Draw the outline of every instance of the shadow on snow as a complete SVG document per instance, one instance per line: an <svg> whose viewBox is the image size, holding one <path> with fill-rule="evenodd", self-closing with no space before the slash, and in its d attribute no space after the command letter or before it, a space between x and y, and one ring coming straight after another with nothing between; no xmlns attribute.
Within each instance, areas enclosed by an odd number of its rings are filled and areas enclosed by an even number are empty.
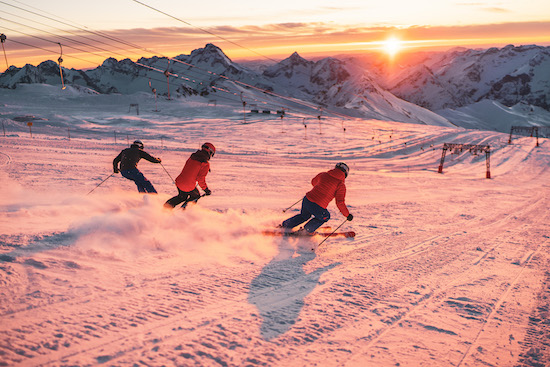
<svg viewBox="0 0 550 367"><path fill-rule="evenodd" d="M295 251L288 239L282 238L278 245L279 253L263 268L261 272L251 283L248 299L249 303L255 305L259 311L262 321L260 331L264 340L270 341L287 332L298 320L299 315L304 305L304 300L315 288L319 283L319 279L323 273L339 265L339 262L317 269L310 273L305 273L303 267L315 258L316 254L310 251L311 243L306 244L303 249L299 249ZM303 241L310 241L310 239L299 239L298 242Z"/></svg>

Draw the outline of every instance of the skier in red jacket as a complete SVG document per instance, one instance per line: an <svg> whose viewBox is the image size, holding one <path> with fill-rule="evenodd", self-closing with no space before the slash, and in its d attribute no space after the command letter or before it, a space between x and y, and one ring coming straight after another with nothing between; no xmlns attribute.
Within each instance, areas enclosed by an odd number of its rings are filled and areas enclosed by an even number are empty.
<svg viewBox="0 0 550 367"><path fill-rule="evenodd" d="M312 235L319 227L330 219L330 212L326 209L331 200L335 199L337 207L349 222L353 219L353 215L350 214L345 202L346 189L345 180L349 172L349 168L344 162L336 164L334 169L317 174L312 180L313 189L306 193L302 201L302 206L300 214L294 216L284 221L280 227L289 230L307 221L302 230L307 234Z"/></svg>
<svg viewBox="0 0 550 367"><path fill-rule="evenodd" d="M203 190L205 195L210 195L211 191L206 184L205 178L210 169L209 159L215 155L215 148L213 144L207 142L203 144L200 150L198 150L189 157L184 166L181 172L175 181L178 190L178 194L167 201L163 207L172 209L179 204L183 202L183 208L189 202L194 201L196 202L201 196L197 188L197 183Z"/></svg>

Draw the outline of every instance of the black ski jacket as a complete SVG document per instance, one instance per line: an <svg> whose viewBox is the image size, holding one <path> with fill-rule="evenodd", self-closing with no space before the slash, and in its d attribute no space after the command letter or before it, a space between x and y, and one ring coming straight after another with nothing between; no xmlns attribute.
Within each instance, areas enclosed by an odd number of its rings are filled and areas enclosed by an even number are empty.
<svg viewBox="0 0 550 367"><path fill-rule="evenodd" d="M137 165L140 159L144 159L153 163L160 163L161 160L152 156L146 152L140 149L136 146L132 145L132 146L121 151L117 157L113 161L113 166L114 172L118 172L118 164L120 161L120 170L122 171L137 168Z"/></svg>

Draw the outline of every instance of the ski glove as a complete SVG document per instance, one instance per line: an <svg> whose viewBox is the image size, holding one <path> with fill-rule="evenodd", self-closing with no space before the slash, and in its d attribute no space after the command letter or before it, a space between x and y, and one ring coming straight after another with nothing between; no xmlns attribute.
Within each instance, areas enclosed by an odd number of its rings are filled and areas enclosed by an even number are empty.
<svg viewBox="0 0 550 367"><path fill-rule="evenodd" d="M207 188L204 190L204 194L208 196L209 194L210 196L212 192L211 191L209 188Z"/></svg>
<svg viewBox="0 0 550 367"><path fill-rule="evenodd" d="M354 220L353 219L353 215L351 214L350 214L347 216L347 220L350 221Z"/></svg>

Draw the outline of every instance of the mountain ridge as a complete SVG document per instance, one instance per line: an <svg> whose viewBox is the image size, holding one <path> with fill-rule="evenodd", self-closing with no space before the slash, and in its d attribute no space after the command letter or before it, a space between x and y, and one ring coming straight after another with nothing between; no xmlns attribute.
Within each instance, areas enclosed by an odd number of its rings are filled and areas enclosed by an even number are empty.
<svg viewBox="0 0 550 367"><path fill-rule="evenodd" d="M389 73L382 62L365 64L353 57L342 59L328 57L315 61L307 60L295 52L285 59L255 70L234 62L218 47L208 43L204 48L195 49L188 55L182 54L172 58L161 57L141 58L135 62L129 59L117 60L109 57L98 68L87 70L63 69L64 84L90 89L102 94L120 93L124 94L151 91L161 95L179 98L197 94L211 99L216 92L236 101L267 104L279 109L305 108L310 110L329 111L352 117L449 126L460 125L460 109L478 105L481 100L490 100L510 108L520 103L539 107L546 111L550 110L550 61L550 48L534 45L517 47L510 45L500 49L492 48L484 50L454 49L447 52L429 53L418 62L402 66L397 72ZM37 66L27 65L21 68L11 67L0 75L0 88L16 88L19 83L61 84L58 64L53 61L45 61ZM285 97L297 102L291 107L286 104ZM470 121L468 127L475 126L475 122Z"/></svg>

